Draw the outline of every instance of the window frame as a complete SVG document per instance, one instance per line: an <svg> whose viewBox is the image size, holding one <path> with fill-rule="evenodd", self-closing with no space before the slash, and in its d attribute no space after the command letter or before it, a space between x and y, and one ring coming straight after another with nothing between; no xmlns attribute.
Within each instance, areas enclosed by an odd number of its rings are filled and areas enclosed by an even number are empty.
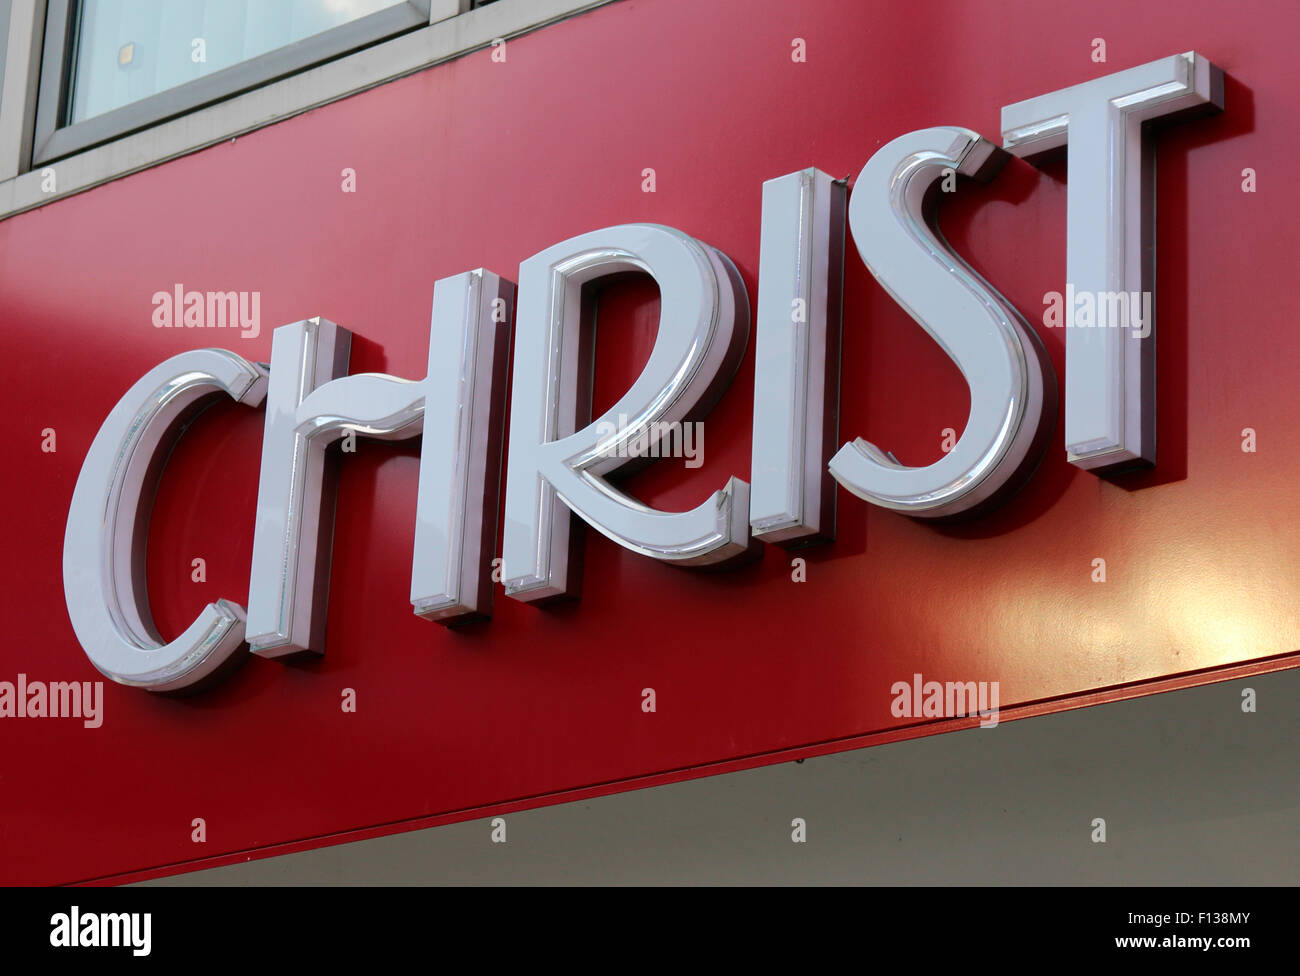
<svg viewBox="0 0 1300 976"><path fill-rule="evenodd" d="M32 152L48 0L0 0L0 10L9 9L9 36L0 35L0 47L5 47L6 63L0 96L0 222L173 160L246 135L382 85L590 13L625 0L497 0L481 5L468 0L430 0L430 23L173 117L45 163L33 163Z"/></svg>
<svg viewBox="0 0 1300 976"><path fill-rule="evenodd" d="M4 88L9 32L11 16L11 0L0 0L0 109L3 109Z"/></svg>
<svg viewBox="0 0 1300 976"><path fill-rule="evenodd" d="M31 161L34 168L166 121L429 24L431 0L408 0L365 16L92 117L73 123L67 122L82 0L48 0Z"/></svg>

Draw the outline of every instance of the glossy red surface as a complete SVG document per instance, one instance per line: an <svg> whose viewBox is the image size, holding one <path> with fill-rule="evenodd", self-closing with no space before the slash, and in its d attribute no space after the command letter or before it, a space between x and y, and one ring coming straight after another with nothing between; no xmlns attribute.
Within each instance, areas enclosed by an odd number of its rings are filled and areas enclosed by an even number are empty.
<svg viewBox="0 0 1300 976"><path fill-rule="evenodd" d="M1226 113L1162 132L1158 160L1159 467L1149 474L1105 481L1066 464L1060 424L1037 475L995 513L961 526L937 526L869 507L840 490L838 541L807 552L807 583L791 582L790 554L774 547L742 569L697 573L656 564L588 531L582 600L543 611L497 596L495 619L454 632L414 617L407 602L419 447L362 442L342 468L325 657L306 666L254 658L215 691L179 700L108 684L102 729L70 720L0 719L0 881L68 882L170 871L959 727L892 717L890 685L908 679L999 681L1003 719L1297 663L1299 553L1294 382L1300 339L1291 324L1299 194L1291 172L1300 83L1286 3L784 3L777 0L625 0L510 42L504 65L480 52L0 223L0 286L8 449L0 681L98 679L75 640L64 607L60 559L67 508L84 453L109 408L145 369L181 349L217 344L265 361L274 326L320 313L355 331L352 369L419 378L425 361L433 281L481 265L514 279L520 260L559 240L609 224L646 220L680 227L730 254L756 298L761 182L810 165L850 177L881 144L910 129L960 123L998 140L1000 106L1194 47L1226 70ZM148 555L150 597L163 635L173 637L213 598L246 600L262 415L230 404L203 414L177 448L158 491ZM957 369L880 289L851 251L846 269L841 440L861 434L913 464L938 458L943 427L961 429L970 400ZM952 244L1034 322L1046 293L1065 284L1065 164L1041 171L1014 159L991 185L964 185L939 218ZM707 424L703 468L664 460L630 482L643 500L666 509L689 507L749 467L753 348ZM635 281L610 288L601 309L596 402L611 403L645 361L658 317L655 288ZM150 296L173 287L261 291L262 336L152 328ZM1039 329L1063 379L1063 334ZM340 193L342 168L356 169L358 193ZM1090 61L1092 38L1106 38L1108 63ZM40 452L41 429L57 430L57 453ZM207 583L190 582L192 558L207 560ZM1258 193L1241 192L1244 167L1258 171ZM342 689L356 689L357 713L340 711ZM1257 430L1258 452L1242 452L1242 428ZM207 843L190 841L194 817L206 819ZM791 62L794 37L806 39L808 62ZM657 193L641 192L643 168L656 169ZM1107 582L1092 582L1092 559L1106 559ZM645 687L657 692L656 713L640 710Z"/></svg>

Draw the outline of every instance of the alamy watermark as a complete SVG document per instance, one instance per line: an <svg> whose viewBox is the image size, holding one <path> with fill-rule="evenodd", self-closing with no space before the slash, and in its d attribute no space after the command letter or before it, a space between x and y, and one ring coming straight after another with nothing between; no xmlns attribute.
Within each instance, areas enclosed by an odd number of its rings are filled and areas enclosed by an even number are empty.
<svg viewBox="0 0 1300 976"><path fill-rule="evenodd" d="M100 728L103 720L103 681L59 682L28 681L25 673L18 673L16 682L0 681L0 718L81 718L86 728Z"/></svg>
<svg viewBox="0 0 1300 976"><path fill-rule="evenodd" d="M624 435L629 428L628 415L620 413L616 423L606 420L596 424L596 436L606 442L599 452L600 456L629 458L644 457L656 458L683 457L687 468L699 468L703 463L703 450L704 434L702 422L654 421L646 424L640 432L630 437Z"/></svg>
<svg viewBox="0 0 1300 976"><path fill-rule="evenodd" d="M151 949L151 913L105 913L81 912L78 905L73 905L67 913L55 913L50 920L51 930L49 942L52 947L129 947L135 957L149 956Z"/></svg>
<svg viewBox="0 0 1300 976"><path fill-rule="evenodd" d="M1129 328L1133 338L1141 339L1150 334L1152 326L1152 292L1111 292L1075 291L1073 284L1067 284L1065 293L1053 291L1044 294L1043 302L1045 307L1042 319L1044 326L1050 328Z"/></svg>
<svg viewBox="0 0 1300 976"><path fill-rule="evenodd" d="M898 681L891 686L891 715L901 718L944 718L980 716L980 728L990 728L998 726L999 696L999 683L986 681L949 682L925 681L920 673L912 675L912 682Z"/></svg>
<svg viewBox="0 0 1300 976"><path fill-rule="evenodd" d="M153 310L152 321L155 328L238 328L241 338L256 338L260 333L260 291L232 291L186 291L181 283L176 283L170 291L157 291L152 297Z"/></svg>

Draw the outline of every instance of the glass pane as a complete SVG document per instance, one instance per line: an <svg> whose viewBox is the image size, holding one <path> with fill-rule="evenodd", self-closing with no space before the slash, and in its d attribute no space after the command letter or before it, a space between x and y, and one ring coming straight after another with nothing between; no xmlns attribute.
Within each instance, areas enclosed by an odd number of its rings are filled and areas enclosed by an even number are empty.
<svg viewBox="0 0 1300 976"><path fill-rule="evenodd" d="M82 0L74 58L68 123L90 118L387 8L403 4L406 0Z"/></svg>

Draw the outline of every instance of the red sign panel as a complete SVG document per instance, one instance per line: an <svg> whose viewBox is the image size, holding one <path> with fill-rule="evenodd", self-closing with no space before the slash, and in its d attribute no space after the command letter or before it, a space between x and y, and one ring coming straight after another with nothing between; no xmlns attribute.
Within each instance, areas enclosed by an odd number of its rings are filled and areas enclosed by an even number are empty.
<svg viewBox="0 0 1300 976"><path fill-rule="evenodd" d="M1296 62L1268 4L927 5L628 0L511 41L505 62L479 52L0 223L0 284L10 441L0 677L23 708L0 718L0 880L44 883L140 877L974 725L928 707L927 681L995 687L1000 720L1298 664L1295 374L1300 340L1288 326L1299 195L1285 168L1296 128ZM304 664L253 657L219 685L192 696L159 695L105 681L96 719L49 717L54 684L102 679L78 644L65 607L61 556L73 486L98 428L125 390L156 364L184 350L218 346L268 362L273 328L319 314L353 331L350 371L424 376L433 281L482 266L512 278L523 260L559 241L610 225L643 222L674 226L727 254L756 298L763 182L813 166L846 179L891 138L933 125L963 125L999 143L1001 107L1194 48L1225 71L1224 112L1159 131L1156 204L1157 464L1147 471L1102 477L1067 462L1060 419L1037 469L1017 493L972 519L934 523L870 505L839 488L836 540L797 551L769 546L741 567L682 570L635 553L588 529L580 599L538 608L496 593L493 618L450 629L412 615L409 595L420 444L362 440L342 459L324 655ZM247 605L264 415L230 402L202 413L179 441L159 485L147 539L147 590L161 636L171 640L218 597ZM955 365L877 283L850 245L845 261L839 443L861 436L912 466L936 462L967 423L971 393ZM1064 330L1043 326L1045 296L1066 286L1067 164L1012 161L988 184L965 181L941 202L938 221L950 245L1036 326L1060 382L1066 377ZM665 458L620 484L648 506L681 512L750 470L754 384L753 334L736 376L707 417L699 466ZM598 296L594 409L609 408L640 373L656 335L660 296L651 281L611 281ZM152 296L175 289L259 293L260 333L154 327Z"/></svg>

